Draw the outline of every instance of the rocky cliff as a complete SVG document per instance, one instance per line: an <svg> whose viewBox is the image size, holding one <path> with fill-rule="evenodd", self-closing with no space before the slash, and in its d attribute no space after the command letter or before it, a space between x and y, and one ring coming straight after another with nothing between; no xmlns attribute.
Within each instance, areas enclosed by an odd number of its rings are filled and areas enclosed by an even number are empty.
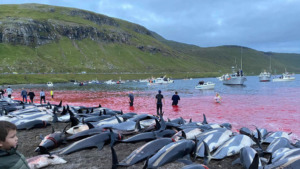
<svg viewBox="0 0 300 169"><path fill-rule="evenodd" d="M53 18L52 19L50 14L48 19L42 18L35 18L7 16L3 16L0 20L0 43L8 43L14 45L36 46L45 44L60 40L62 36L74 40L81 40L87 38L99 42L113 42L129 44L130 43L130 39L133 35L121 28L119 23L115 19L102 15L86 11L74 9L57 10L50 6L42 6L35 4L28 4L23 5L31 10L47 13L57 13L53 16L59 15L71 18L85 20L95 24L95 26L91 26L91 24L87 24L79 23ZM137 33L151 36L151 32L142 26L132 24L126 28Z"/></svg>

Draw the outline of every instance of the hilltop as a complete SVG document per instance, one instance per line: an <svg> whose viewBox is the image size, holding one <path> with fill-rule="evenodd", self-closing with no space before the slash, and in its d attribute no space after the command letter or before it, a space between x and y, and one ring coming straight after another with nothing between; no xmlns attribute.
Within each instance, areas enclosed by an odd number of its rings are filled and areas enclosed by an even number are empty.
<svg viewBox="0 0 300 169"><path fill-rule="evenodd" d="M140 25L88 11L78 9L45 5L37 4L23 4L19 5L0 5L0 73L10 73L14 72L23 73L76 73L80 72L95 73L158 73L162 72L169 73L204 72L221 74L230 71L231 66L240 65L240 60L242 55L244 72L248 74L257 74L264 69L268 69L270 64L270 57L272 61L272 69L279 73L283 72L286 67L289 72L300 73L300 54L289 54L257 51L246 47L236 46L224 46L205 48L196 46L167 40L156 33Z"/></svg>

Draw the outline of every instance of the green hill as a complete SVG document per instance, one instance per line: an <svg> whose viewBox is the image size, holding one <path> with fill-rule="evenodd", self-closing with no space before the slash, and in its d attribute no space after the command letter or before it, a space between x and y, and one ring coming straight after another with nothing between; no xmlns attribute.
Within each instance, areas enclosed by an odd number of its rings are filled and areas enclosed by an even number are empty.
<svg viewBox="0 0 300 169"><path fill-rule="evenodd" d="M258 51L244 47L236 46L226 46L203 48L194 45L190 45L167 40L155 33L139 25L122 20L84 10L46 5L34 4L24 4L20 5L0 5L0 73L10 73L14 72L23 73L76 73L84 71L88 73L173 73L199 72L216 73L222 74L230 71L231 66L240 65L241 55L243 59L243 69L246 74L257 74L264 69L268 69L271 57L273 71L275 70L279 73L283 72L285 68L291 72L299 73L300 54L291 54L264 52Z"/></svg>

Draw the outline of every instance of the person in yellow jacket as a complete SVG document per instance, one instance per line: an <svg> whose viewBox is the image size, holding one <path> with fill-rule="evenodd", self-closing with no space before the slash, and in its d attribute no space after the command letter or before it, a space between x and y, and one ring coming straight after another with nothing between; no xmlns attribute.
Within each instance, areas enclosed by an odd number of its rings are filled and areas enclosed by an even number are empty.
<svg viewBox="0 0 300 169"><path fill-rule="evenodd" d="M52 89L50 92L50 93L52 100L54 97L54 93Z"/></svg>

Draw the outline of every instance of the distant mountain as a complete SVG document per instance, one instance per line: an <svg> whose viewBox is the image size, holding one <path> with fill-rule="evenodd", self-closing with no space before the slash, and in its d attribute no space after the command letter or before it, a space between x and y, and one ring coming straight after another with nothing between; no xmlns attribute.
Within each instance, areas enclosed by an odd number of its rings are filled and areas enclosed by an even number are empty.
<svg viewBox="0 0 300 169"><path fill-rule="evenodd" d="M278 73L283 72L285 68L291 72L300 73L300 54L290 54L266 52L257 51L249 48L237 46L221 46L217 47L203 48L193 45L185 44L167 40L156 33L136 24L88 11L78 9L36 4L24 4L20 5L0 5L0 73L10 72L29 73L64 73L68 72L73 73L84 71L88 73L110 73L133 72L138 73L151 72L155 73L162 72L217 72L221 73L230 72L231 65L240 67L240 59L243 58L243 69L246 74L257 74L264 69L269 69L270 61L270 57L272 62L272 70Z"/></svg>

